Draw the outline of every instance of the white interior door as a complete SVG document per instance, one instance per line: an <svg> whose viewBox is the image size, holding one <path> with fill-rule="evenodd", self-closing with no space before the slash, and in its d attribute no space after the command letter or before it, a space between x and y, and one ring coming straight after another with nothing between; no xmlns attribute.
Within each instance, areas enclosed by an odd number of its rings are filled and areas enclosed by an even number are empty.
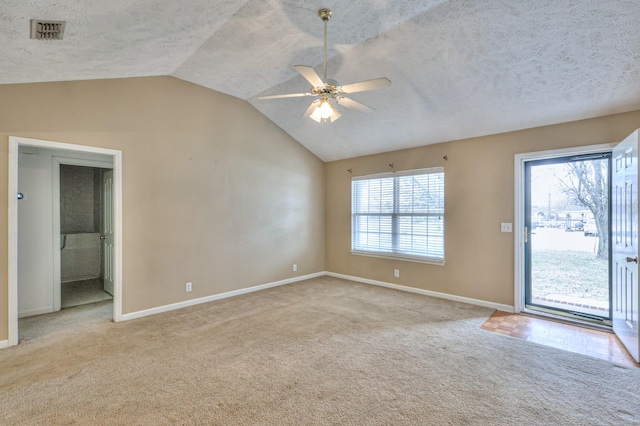
<svg viewBox="0 0 640 426"><path fill-rule="evenodd" d="M104 172L102 181L103 189L103 218L104 218L102 239L103 243L104 289L109 294L113 295L114 291L114 267L113 263L114 255L114 233L113 229L114 225L113 208L113 170Z"/></svg>
<svg viewBox="0 0 640 426"><path fill-rule="evenodd" d="M640 309L638 294L638 229L639 225L638 216L638 141L639 131L637 130L613 149L612 228L613 284L613 330L628 350L636 362L640 362L640 354L638 320L638 313Z"/></svg>

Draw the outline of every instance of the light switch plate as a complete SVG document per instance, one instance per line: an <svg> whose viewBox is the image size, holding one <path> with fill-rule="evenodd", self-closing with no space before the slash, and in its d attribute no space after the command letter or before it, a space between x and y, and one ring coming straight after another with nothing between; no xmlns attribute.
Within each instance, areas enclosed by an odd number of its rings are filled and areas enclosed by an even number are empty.
<svg viewBox="0 0 640 426"><path fill-rule="evenodd" d="M501 223L501 232L506 232L508 233L512 232L512 223Z"/></svg>

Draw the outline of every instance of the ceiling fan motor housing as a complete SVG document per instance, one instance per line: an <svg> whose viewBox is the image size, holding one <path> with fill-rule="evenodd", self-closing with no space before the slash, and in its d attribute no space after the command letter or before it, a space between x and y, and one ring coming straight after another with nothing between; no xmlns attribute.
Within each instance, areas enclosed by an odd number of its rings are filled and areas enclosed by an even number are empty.
<svg viewBox="0 0 640 426"><path fill-rule="evenodd" d="M311 87L311 91L313 94L321 96L323 98L327 98L335 96L338 92L339 85L337 81L330 79L326 79L323 86L317 87Z"/></svg>

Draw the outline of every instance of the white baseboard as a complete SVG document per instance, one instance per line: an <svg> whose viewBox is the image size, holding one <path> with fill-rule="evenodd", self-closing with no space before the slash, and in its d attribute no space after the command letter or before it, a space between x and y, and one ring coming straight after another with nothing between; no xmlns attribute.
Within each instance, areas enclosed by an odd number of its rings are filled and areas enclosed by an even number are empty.
<svg viewBox="0 0 640 426"><path fill-rule="evenodd" d="M0 342L0 349L5 349L10 347L9 342L8 340L3 340L1 341Z"/></svg>
<svg viewBox="0 0 640 426"><path fill-rule="evenodd" d="M204 297L171 304L134 312L122 315L122 321L131 320L151 315L183 308L200 304L222 299L249 293L271 288L318 277L326 275L325 271L306 275L260 285L241 289Z"/></svg>
<svg viewBox="0 0 640 426"><path fill-rule="evenodd" d="M329 276L393 289L401 291L408 292L485 307L512 313L514 312L513 306L506 305L475 299L426 290L358 277L340 274L324 271L260 285L204 297L134 312L122 315L122 321L131 320L200 304L231 297L258 291L318 277L323 276Z"/></svg>
<svg viewBox="0 0 640 426"><path fill-rule="evenodd" d="M415 293L428 296L464 303L486 307L506 312L513 313L515 307L507 305L476 299L459 296L406 286L379 281L353 276L346 275L330 272L324 272L328 276L349 280L367 284L379 286L407 292Z"/></svg>

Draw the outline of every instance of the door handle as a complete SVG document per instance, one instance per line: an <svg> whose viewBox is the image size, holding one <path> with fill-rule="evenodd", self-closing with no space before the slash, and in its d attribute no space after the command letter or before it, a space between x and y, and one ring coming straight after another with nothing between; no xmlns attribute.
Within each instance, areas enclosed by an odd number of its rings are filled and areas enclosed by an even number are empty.
<svg viewBox="0 0 640 426"><path fill-rule="evenodd" d="M529 235L534 235L537 233L533 232L529 232L528 227L525 227L524 230L524 242L527 243L529 239Z"/></svg>
<svg viewBox="0 0 640 426"><path fill-rule="evenodd" d="M100 238L101 240L105 240L106 238L106 236L105 235L101 235Z"/></svg>
<svg viewBox="0 0 640 426"><path fill-rule="evenodd" d="M626 262L631 263L636 263L637 265L638 261L638 257L637 256L635 257L626 257Z"/></svg>

